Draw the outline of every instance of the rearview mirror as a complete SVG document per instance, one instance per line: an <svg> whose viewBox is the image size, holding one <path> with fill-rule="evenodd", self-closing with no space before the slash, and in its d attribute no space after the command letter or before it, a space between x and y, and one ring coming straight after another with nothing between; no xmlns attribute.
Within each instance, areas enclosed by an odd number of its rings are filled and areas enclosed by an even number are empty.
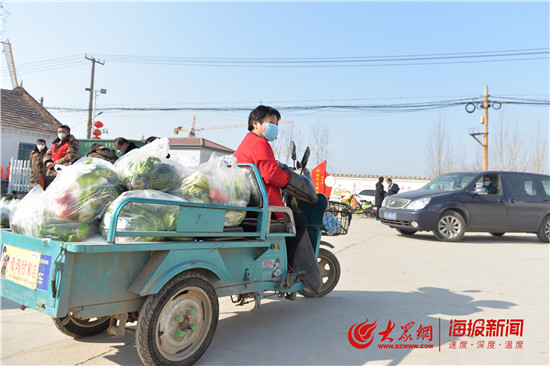
<svg viewBox="0 0 550 366"><path fill-rule="evenodd" d="M477 187L479 188L475 188L473 192L474 194L483 195L487 195L488 193L488 192L487 188L483 187Z"/></svg>
<svg viewBox="0 0 550 366"><path fill-rule="evenodd" d="M302 169L305 168L309 159L310 153L310 147L308 146L305 151L301 162L301 167Z"/></svg>
<svg viewBox="0 0 550 366"><path fill-rule="evenodd" d="M295 141L291 141L290 143L291 159L295 161L296 159L296 146L294 142Z"/></svg>

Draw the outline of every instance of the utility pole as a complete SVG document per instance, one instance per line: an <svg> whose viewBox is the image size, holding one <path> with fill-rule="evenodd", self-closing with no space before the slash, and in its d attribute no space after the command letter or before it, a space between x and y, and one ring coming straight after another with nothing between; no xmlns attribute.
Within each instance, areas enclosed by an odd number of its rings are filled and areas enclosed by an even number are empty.
<svg viewBox="0 0 550 366"><path fill-rule="evenodd" d="M106 63L96 59L93 57L88 57L87 55L84 57L92 62L91 78L91 82L89 90L90 94L89 99L88 124L87 129L87 139L91 139L92 121L92 113L94 97L94 79L95 67L95 63L99 63L99 64L103 65Z"/></svg>
<svg viewBox="0 0 550 366"><path fill-rule="evenodd" d="M488 94L488 87L489 86L485 85L484 96L484 141L483 148L484 146L484 151L483 170L486 171L488 170L488 111L489 107Z"/></svg>

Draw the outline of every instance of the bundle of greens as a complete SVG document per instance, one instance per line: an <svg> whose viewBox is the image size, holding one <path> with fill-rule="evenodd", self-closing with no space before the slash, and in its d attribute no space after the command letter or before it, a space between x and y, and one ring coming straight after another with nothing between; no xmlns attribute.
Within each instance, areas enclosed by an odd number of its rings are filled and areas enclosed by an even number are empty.
<svg viewBox="0 0 550 366"><path fill-rule="evenodd" d="M186 170L179 192L185 200L192 202L201 203L243 207L247 207L250 197L250 193L251 187L244 171L236 166L235 161L228 157L213 157L207 162L198 166L191 170ZM238 226L242 221L246 215L246 211L236 210L226 210L224 226L229 227Z"/></svg>
<svg viewBox="0 0 550 366"><path fill-rule="evenodd" d="M164 162L159 158L152 156L147 157L147 158L133 162L129 162L122 174L124 182L129 190L136 190L151 189L161 191L169 191L174 189L180 182L180 177L175 166L167 161Z"/></svg>
<svg viewBox="0 0 550 366"><path fill-rule="evenodd" d="M114 200L124 191L121 184L117 173L113 165L105 160L93 158L82 158L74 164L63 169L47 189L45 195L48 202L47 208L53 214L62 218L71 219L82 222L87 222L100 218L109 204Z"/></svg>
<svg viewBox="0 0 550 366"><path fill-rule="evenodd" d="M62 218L55 215L46 208L48 204L45 193L40 186L36 186L24 197L10 215L10 227L13 232L24 235L50 239L60 241L78 242L83 241L98 232L98 221L83 222Z"/></svg>
<svg viewBox="0 0 550 366"><path fill-rule="evenodd" d="M179 206L175 205L134 202L130 202L124 206L119 214L116 228L118 231L139 232L149 232L176 231L179 211ZM180 198L162 192L151 190L128 191L121 195L108 207L100 225L100 234L106 238L110 224L112 215L115 209L123 199L134 197L173 201L180 202L185 202ZM162 241L166 239L162 236L145 236L116 238L120 241Z"/></svg>

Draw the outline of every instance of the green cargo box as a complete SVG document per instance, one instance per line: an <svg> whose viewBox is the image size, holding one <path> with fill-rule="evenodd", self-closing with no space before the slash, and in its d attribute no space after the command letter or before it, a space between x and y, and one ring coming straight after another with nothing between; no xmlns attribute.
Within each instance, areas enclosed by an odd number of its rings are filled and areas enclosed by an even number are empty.
<svg viewBox="0 0 550 366"><path fill-rule="evenodd" d="M83 157L90 152L91 146L95 143L99 143L108 148L112 149L116 151L114 144L114 139L79 139L79 157ZM127 140L134 143L139 148L145 144L143 141L137 140Z"/></svg>

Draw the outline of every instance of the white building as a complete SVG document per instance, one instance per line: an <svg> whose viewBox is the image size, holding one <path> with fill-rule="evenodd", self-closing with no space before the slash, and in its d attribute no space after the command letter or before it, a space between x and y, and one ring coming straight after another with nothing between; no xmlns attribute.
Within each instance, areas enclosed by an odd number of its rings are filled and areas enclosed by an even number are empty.
<svg viewBox="0 0 550 366"><path fill-rule="evenodd" d="M195 137L189 137L185 138L169 138L170 152L171 158L178 161L187 166L194 166L205 162L209 160L210 156L214 153L218 156L229 155L234 153L234 150L228 148L206 139Z"/></svg>
<svg viewBox="0 0 550 366"><path fill-rule="evenodd" d="M54 117L37 101L21 87L17 87L13 90L1 89L0 114L0 125L1 147L0 163L4 171L4 179L6 174L6 169L9 164L11 158L27 160L31 151L35 148L37 139L44 139L48 147L56 137L58 127L62 124Z"/></svg>
<svg viewBox="0 0 550 366"><path fill-rule="evenodd" d="M351 193L356 194L365 189L375 189L375 185L378 181L379 175L366 175L344 174L335 174L331 175L335 178L335 183L332 188L331 199L338 199L343 193ZM384 184L386 184L385 179L390 177L394 183L398 185L400 189L399 193L420 188L431 180L433 178L425 177L399 176L384 176Z"/></svg>

